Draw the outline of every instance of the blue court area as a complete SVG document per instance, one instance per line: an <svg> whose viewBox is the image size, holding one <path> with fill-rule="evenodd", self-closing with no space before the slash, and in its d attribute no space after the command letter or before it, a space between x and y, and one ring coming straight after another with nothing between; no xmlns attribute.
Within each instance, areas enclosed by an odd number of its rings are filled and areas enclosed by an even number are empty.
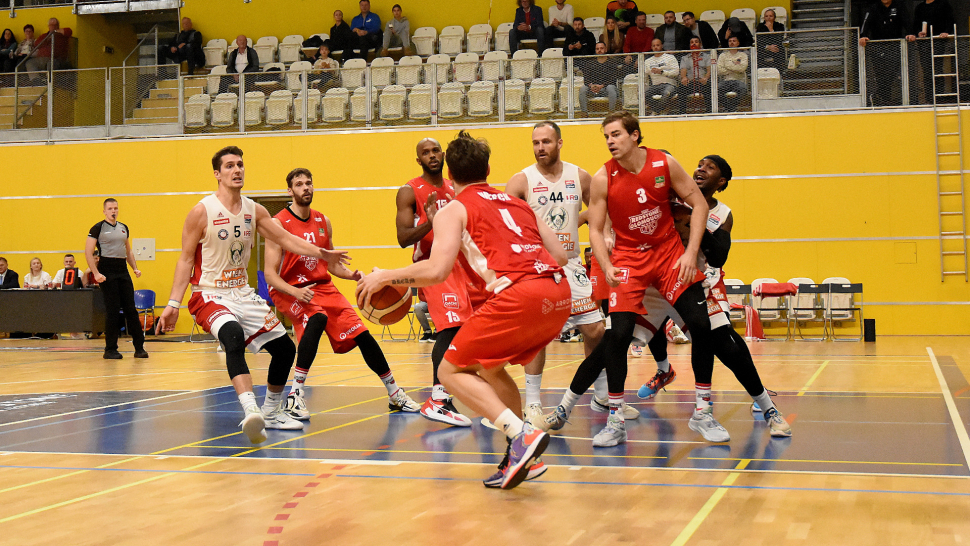
<svg viewBox="0 0 970 546"><path fill-rule="evenodd" d="M417 414L388 413L385 392L379 388L340 386L308 387L307 404L313 415L303 432L269 431L269 441L253 447L236 427L242 415L234 391L229 387L197 391L137 391L56 393L0 396L0 451L269 458L476 463L498 463L505 448L504 436L475 419L472 428L453 428L427 420ZM970 476L942 394L781 392L775 399L794 428L794 438L770 438L764 420L749 413L750 400L744 392L720 392L715 394L715 415L732 435L729 444L709 444L687 426L694 395L685 391L663 393L652 401L639 401L631 390L626 397L642 414L640 419L627 422L629 442L613 448L592 448L590 438L605 425L606 415L592 411L586 395L563 430L555 434L543 457L547 464L570 466L701 468L732 469L745 459L749 470L882 473L934 476ZM941 365L955 392L966 387L958 369L941 359ZM561 399L560 388L543 391L543 404L550 409ZM961 415L970 415L970 397L955 397ZM408 391L419 402L429 395L426 388Z"/></svg>

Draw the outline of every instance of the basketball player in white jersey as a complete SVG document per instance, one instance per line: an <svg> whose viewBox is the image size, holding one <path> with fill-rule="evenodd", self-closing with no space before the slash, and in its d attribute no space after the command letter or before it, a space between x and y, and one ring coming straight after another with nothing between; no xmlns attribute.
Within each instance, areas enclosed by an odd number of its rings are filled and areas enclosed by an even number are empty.
<svg viewBox="0 0 970 546"><path fill-rule="evenodd" d="M157 331L172 331L177 321L182 298L189 283L193 286L188 307L199 325L217 338L225 349L227 370L244 412L241 428L253 444L258 444L267 438L265 429L301 430L304 424L287 416L281 409L282 393L297 351L276 316L248 284L247 268L256 232L289 252L319 258L333 268L349 262L346 252L323 249L291 234L274 222L265 208L240 194L246 177L241 150L233 145L218 151L211 161L218 186L215 193L204 198L188 213L182 232L182 251L176 266L170 299L158 322ZM255 353L264 348L271 354L265 400L261 409L257 406L251 376L244 357L246 347Z"/></svg>
<svg viewBox="0 0 970 546"><path fill-rule="evenodd" d="M588 172L575 165L561 160L560 155L563 144L560 127L552 121L544 121L535 125L532 134L533 153L537 162L512 176L505 189L507 194L525 200L533 210L557 235L568 257L568 263L562 268L571 288L572 300L571 316L563 328L567 331L578 327L583 336L585 355L589 355L604 336L603 318L596 303L592 299L592 286L579 256L579 238L580 214L584 204L588 205L591 177ZM526 415L538 428L546 427L540 400L541 377L544 368L546 352L543 348L532 362L525 366L526 394ZM608 412L608 388L604 369L594 384L594 396L590 405L594 411ZM639 418L639 411L624 404L624 418L631 419Z"/></svg>

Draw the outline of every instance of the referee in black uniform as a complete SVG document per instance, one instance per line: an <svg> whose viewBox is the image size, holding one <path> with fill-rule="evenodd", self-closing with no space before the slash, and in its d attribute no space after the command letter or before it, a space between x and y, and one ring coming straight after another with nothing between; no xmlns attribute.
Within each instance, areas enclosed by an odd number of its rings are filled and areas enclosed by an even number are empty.
<svg viewBox="0 0 970 546"><path fill-rule="evenodd" d="M137 278L141 276L131 249L128 226L117 221L118 209L117 199L109 198L104 201L103 211L105 219L92 227L88 235L85 252L87 262L93 277L99 284L104 297L106 313L105 351L103 359L121 359L122 355L118 351L118 339L121 327L119 313L123 309L128 332L131 336L135 350L134 358L147 358L148 354L144 348L145 338L134 301L134 287L126 266L130 264ZM94 260L95 249L99 252L100 260Z"/></svg>

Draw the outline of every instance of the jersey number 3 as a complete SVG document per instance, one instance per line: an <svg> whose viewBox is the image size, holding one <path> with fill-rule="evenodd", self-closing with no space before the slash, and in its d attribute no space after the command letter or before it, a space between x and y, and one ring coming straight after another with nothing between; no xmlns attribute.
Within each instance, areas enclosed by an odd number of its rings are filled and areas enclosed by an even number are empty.
<svg viewBox="0 0 970 546"><path fill-rule="evenodd" d="M636 190L638 202L641 203L646 203L648 199L646 193L645 189L641 188L640 188Z"/></svg>

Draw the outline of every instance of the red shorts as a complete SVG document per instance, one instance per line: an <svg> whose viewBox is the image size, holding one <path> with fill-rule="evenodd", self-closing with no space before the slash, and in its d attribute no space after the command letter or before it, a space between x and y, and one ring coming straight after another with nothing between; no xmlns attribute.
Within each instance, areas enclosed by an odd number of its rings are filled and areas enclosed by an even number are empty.
<svg viewBox="0 0 970 546"><path fill-rule="evenodd" d="M464 269L456 263L449 277L441 284L421 288L427 302L429 313L437 331L460 326L470 318L474 310L470 296L471 287Z"/></svg>
<svg viewBox="0 0 970 546"><path fill-rule="evenodd" d="M368 331L348 301L331 282L313 286L314 297L308 302L301 302L290 296L279 291L271 289L270 295L278 307L291 322L298 342L301 338L309 318L317 314L324 314L327 318L325 330L334 353L341 354L348 352L356 347L355 337Z"/></svg>
<svg viewBox="0 0 970 546"><path fill-rule="evenodd" d="M595 302L600 302L609 298L610 290L601 267L593 256L590 260L590 267L589 276L592 286L592 300Z"/></svg>
<svg viewBox="0 0 970 546"><path fill-rule="evenodd" d="M492 368L510 363L523 365L532 361L541 349L557 337L571 313L572 301L569 285L563 277L557 282L551 277L541 277L515 283L492 297L469 318L458 332L445 355L447 361L461 367L479 364L485 368Z"/></svg>
<svg viewBox="0 0 970 546"><path fill-rule="evenodd" d="M679 270L672 269L684 252L684 247L679 238L675 236L660 245L645 250L623 251L615 249L612 258L613 267L621 269L619 286L610 288L609 311L614 312L632 312L644 315L647 311L643 304L644 293L651 286L655 287L668 302L673 304L688 287L705 279L705 275L700 271L696 272L692 281L685 283L678 280Z"/></svg>

